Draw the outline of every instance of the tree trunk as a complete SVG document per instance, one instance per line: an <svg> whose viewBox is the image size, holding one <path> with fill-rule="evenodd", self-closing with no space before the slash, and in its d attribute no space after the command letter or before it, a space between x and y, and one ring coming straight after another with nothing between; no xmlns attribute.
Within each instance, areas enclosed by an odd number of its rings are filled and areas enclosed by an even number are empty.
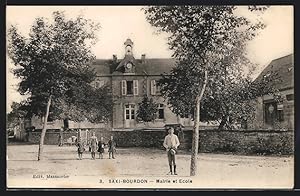
<svg viewBox="0 0 300 196"><path fill-rule="evenodd" d="M193 129L192 146L191 159L190 172L190 176L194 176L197 175L197 157L199 146L199 135L200 117L200 103L204 93L206 86L208 78L207 71L205 71L205 76L203 85L200 92L195 101L196 109L194 116L195 116L194 120L195 120Z"/></svg>
<svg viewBox="0 0 300 196"><path fill-rule="evenodd" d="M50 95L48 99L46 110L46 113L44 117L44 121L42 130L41 135L40 143L39 146L38 157L38 161L43 159L43 150L44 140L47 128L47 121L49 114L49 110L50 108L52 95Z"/></svg>
<svg viewBox="0 0 300 196"><path fill-rule="evenodd" d="M195 120L193 129L192 146L190 171L190 176L195 176L197 172L197 157L199 146L199 134L200 116L200 96L197 96L196 101L196 108L194 116L195 116L194 119Z"/></svg>
<svg viewBox="0 0 300 196"><path fill-rule="evenodd" d="M227 123L227 116L223 116L220 124L219 125L218 129L220 130L224 130L225 127Z"/></svg>

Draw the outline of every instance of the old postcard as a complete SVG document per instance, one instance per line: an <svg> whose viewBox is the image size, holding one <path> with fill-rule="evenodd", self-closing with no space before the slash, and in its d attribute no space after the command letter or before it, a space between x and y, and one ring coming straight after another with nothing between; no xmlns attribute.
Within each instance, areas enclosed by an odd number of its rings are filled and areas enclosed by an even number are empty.
<svg viewBox="0 0 300 196"><path fill-rule="evenodd" d="M7 82L7 152L7 189L57 188L142 189L292 189L294 185L294 68L293 33L294 29L293 6L283 5L254 6L196 5L169 6L7 6L6 12L7 62L6 68Z"/></svg>

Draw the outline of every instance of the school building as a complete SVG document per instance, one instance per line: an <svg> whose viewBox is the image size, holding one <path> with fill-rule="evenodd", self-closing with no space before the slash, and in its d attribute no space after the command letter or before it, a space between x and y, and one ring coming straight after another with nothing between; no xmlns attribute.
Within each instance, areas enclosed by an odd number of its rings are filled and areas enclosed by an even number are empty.
<svg viewBox="0 0 300 196"><path fill-rule="evenodd" d="M175 65L175 60L171 58L147 58L144 53L140 58L136 58L134 54L134 44L131 39L127 39L124 43L124 57L119 59L118 59L116 55L112 55L112 59L98 59L93 62L92 67L97 71L97 79L92 84L96 89L106 85L110 87L114 103L113 110L112 121L108 123L93 124L86 121L79 123L68 121L57 120L48 122L48 129L57 129L63 126L70 128L103 128L111 130L127 130L143 128L159 129L163 128L166 124L181 124L184 126L192 126L193 121L189 118L181 118L177 116L170 110L161 94L156 82L161 78L161 74L168 74ZM142 100L144 95L153 98L154 101L159 104L157 117L153 122L145 123L137 120L136 111L137 113L138 105ZM27 122L28 126L33 126L37 129L42 129L42 119L33 117L30 121Z"/></svg>

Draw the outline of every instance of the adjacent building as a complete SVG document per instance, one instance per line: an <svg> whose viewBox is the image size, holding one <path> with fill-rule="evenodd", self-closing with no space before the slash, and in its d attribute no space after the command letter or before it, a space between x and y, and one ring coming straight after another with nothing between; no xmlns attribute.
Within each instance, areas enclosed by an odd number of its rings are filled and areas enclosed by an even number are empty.
<svg viewBox="0 0 300 196"><path fill-rule="evenodd" d="M293 54L285 56L272 60L270 64L262 71L255 81L259 81L266 77L274 78L268 85L272 86L273 88L278 89L278 96L280 97L280 101L276 100L273 95L267 94L257 98L256 118L252 126L252 127L256 128L269 129L279 129L294 130L294 63Z"/></svg>

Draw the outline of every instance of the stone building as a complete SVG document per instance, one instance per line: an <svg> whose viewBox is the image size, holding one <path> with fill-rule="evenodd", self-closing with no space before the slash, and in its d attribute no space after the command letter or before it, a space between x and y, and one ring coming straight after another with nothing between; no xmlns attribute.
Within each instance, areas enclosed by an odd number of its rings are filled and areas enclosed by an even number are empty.
<svg viewBox="0 0 300 196"><path fill-rule="evenodd" d="M147 58L145 54L141 55L140 59L135 58L134 52L134 44L131 39L127 39L124 43L125 54L123 58L119 59L114 54L112 59L97 59L91 65L97 73L97 79L92 84L95 88L99 88L106 84L111 90L114 102L112 122L108 123L104 123L94 124L87 122L76 123L71 121L65 122L57 120L48 122L48 129L57 129L63 126L70 128L104 128L110 130L124 130L144 128L161 129L167 124L177 124L179 123L185 126L192 126L192 120L187 118L179 118L170 110L160 93L160 91L157 85L157 81L161 78L161 74L168 74L175 65L175 60L171 58ZM136 114L138 108L138 104L141 102L144 95L152 97L155 102L159 104L157 118L152 122L146 123L137 121ZM42 119L36 118L32 118L30 124L37 129L42 129Z"/></svg>
<svg viewBox="0 0 300 196"><path fill-rule="evenodd" d="M183 119L176 116L169 108L160 93L160 91L157 85L157 81L161 78L161 74L168 74L175 65L175 60L170 58L154 58L148 59L144 53L140 59L135 58L133 50L134 44L129 38L124 42L125 56L121 59L117 59L117 55L113 55L113 59L108 64L108 61L99 59L94 62L92 66L93 66L98 74L97 80L94 83L96 88L107 85L111 88L114 102L113 115L111 126L114 130L123 129L154 128L163 128L166 124L181 123L187 125L191 123L190 119ZM138 104L141 102L144 95L152 98L159 106L157 117L153 122L147 123L139 122L136 117L136 113L138 108Z"/></svg>
<svg viewBox="0 0 300 196"><path fill-rule="evenodd" d="M285 129L294 130L294 63L293 54L285 56L272 60L270 64L262 71L255 81L259 81L266 77L273 77L274 79L268 84L278 90L278 95L282 101L276 101L273 95L266 94L266 95L257 98L256 119L254 125L253 123L254 128L271 129Z"/></svg>

